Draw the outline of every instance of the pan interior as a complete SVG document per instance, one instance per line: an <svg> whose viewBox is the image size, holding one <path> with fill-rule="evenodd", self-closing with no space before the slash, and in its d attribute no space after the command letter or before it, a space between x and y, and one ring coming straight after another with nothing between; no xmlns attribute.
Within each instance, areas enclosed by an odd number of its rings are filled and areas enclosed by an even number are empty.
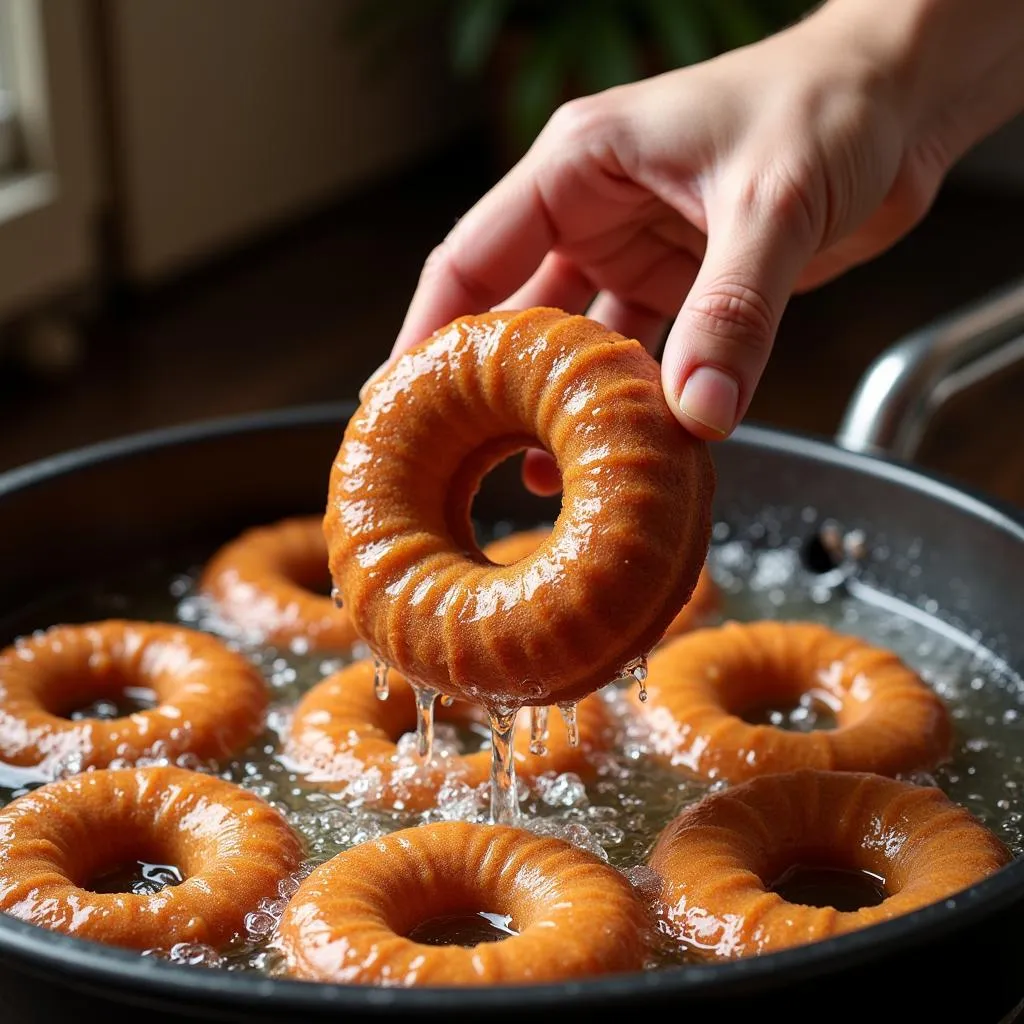
<svg viewBox="0 0 1024 1024"><path fill-rule="evenodd" d="M808 507L782 522L773 508L716 524L708 566L723 596L722 620L788 619L820 622L896 651L951 707L957 734L954 759L931 774L915 773L910 781L937 785L984 821L1019 857L1024 851L1024 760L1018 738L1024 707L1024 683L980 638L951 625L936 601L905 602L873 587L863 567L865 548L875 561L918 558L921 552L884 549L869 536L840 531ZM310 868L343 850L410 824L443 819L487 820L487 793L467 787L453 766L434 808L424 813L375 811L364 806L376 782L371 771L338 798L305 783L280 754L292 707L303 692L351 659L326 658L298 649L274 649L252 641L221 620L196 591L197 576L212 547L206 544L110 577L94 585L47 598L8 623L4 639L55 623L124 617L176 622L222 635L260 667L272 690L273 704L265 734L238 759L210 768L276 804L309 843L309 863L247 917L246 930L226 952L170 946L147 953L186 964L276 975L283 969L269 941L287 900ZM631 712L625 679L603 691L619 725L613 752L599 756L597 778L586 784L573 774L550 775L522 789L527 828L560 836L608 860L642 887L650 880L643 864L660 829L683 808L723 783L697 780L682 767L659 764L649 754L663 741ZM487 745L483 734L437 723L433 756L454 765L453 755ZM814 708L799 705L758 711L781 728L805 729L829 725L826 714L817 722ZM41 783L31 770L0 768L0 801L5 802ZM695 962L701 952L667 946L652 950L649 969ZM547 523L524 519L477 526L481 540ZM416 771L414 738L406 735L398 746L409 771ZM564 728L553 713L551 729Z"/></svg>

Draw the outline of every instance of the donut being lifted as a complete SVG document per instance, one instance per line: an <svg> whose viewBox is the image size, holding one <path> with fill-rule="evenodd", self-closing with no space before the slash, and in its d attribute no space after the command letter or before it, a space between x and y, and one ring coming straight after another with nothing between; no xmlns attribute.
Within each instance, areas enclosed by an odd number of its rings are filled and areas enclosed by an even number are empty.
<svg viewBox="0 0 1024 1024"><path fill-rule="evenodd" d="M674 618L666 630L662 641L681 635L708 623L720 609L720 598L717 586L706 563L689 601ZM509 565L531 555L550 535L550 528L538 528L533 530L515 532L492 541L483 548L484 555L491 561L500 565Z"/></svg>
<svg viewBox="0 0 1024 1024"><path fill-rule="evenodd" d="M678 423L663 396L659 366L640 343L608 330L595 321L546 307L518 312L494 312L457 320L404 354L368 389L364 402L349 422L331 473L325 523L331 573L357 632L375 654L404 674L443 693L496 706L543 705L577 700L621 675L626 665L650 651L694 592L710 541L714 471L708 448ZM563 479L562 508L549 537L534 553L510 566L496 566L481 553L474 536L469 510L483 475L519 449L540 446L553 453Z"/></svg>

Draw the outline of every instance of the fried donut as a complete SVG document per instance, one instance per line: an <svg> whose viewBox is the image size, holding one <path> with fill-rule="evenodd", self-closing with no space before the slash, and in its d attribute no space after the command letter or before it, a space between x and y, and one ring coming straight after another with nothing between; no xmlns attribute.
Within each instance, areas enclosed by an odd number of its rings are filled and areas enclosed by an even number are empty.
<svg viewBox="0 0 1024 1024"><path fill-rule="evenodd" d="M371 778L376 784L369 802L416 811L432 807L443 781L454 776L474 788L490 780L491 752L482 751L444 759L443 763L413 764L406 770L399 764L397 742L402 735L416 730L417 712L414 690L397 671L388 676L388 700L380 700L375 696L373 663L362 660L323 680L306 694L296 708L284 752L301 769L309 782L339 789L355 781ZM529 752L528 731L521 715L514 749L515 771L521 778L532 779L546 772L574 772L585 778L594 774L593 752L608 748L613 724L606 703L594 694L577 704L578 745L571 746L565 729L551 728L543 756ZM470 703L456 702L450 707L435 705L436 720L468 723L475 709Z"/></svg>
<svg viewBox="0 0 1024 1024"><path fill-rule="evenodd" d="M719 596L717 587L705 563L700 573L696 586L690 599L669 625L662 640L688 632L708 619L719 609ZM510 565L532 554L550 535L550 529L540 528L532 530L516 532L492 541L482 549L485 556L492 562L499 565Z"/></svg>
<svg viewBox="0 0 1024 1024"><path fill-rule="evenodd" d="M326 543L321 516L287 518L270 525L252 527L217 551L207 564L200 580L201 591L210 597L221 617L267 644L286 648L297 641L308 645L309 650L346 651L358 638L347 613L322 592L330 587Z"/></svg>
<svg viewBox="0 0 1024 1024"><path fill-rule="evenodd" d="M889 776L933 768L950 754L953 734L951 718L941 698L892 652L814 623L763 621L700 629L670 642L655 652L648 663L647 703L638 707L654 726L656 753L706 778L737 782L754 776L804 767L872 772ZM802 733L745 721L740 715L776 703L794 702L809 693L834 712L837 728Z"/></svg>
<svg viewBox="0 0 1024 1024"><path fill-rule="evenodd" d="M26 922L85 939L140 950L191 941L221 947L244 928L244 918L263 898L276 896L278 882L299 868L303 853L298 839L278 811L250 792L213 776L173 767L155 766L145 768L96 770L47 784L12 801L0 814L0 910ZM175 866L183 881L151 894L104 890L103 877L143 861Z"/></svg>
<svg viewBox="0 0 1024 1024"><path fill-rule="evenodd" d="M666 931L685 944L719 958L737 958L797 946L855 930L908 913L950 897L990 875L1011 860L1008 849L966 809L938 790L873 774L803 769L754 779L704 798L671 822L658 839L648 863L663 878L661 917ZM885 897L878 905L847 911L789 902L772 889L789 869L800 866L828 867L869 873L883 879Z"/></svg>
<svg viewBox="0 0 1024 1024"><path fill-rule="evenodd" d="M284 912L277 937L290 974L306 980L359 984L468 986L551 981L639 969L643 960L645 920L643 910L624 876L592 855L560 839L536 836L517 828L452 821L406 829L350 849L320 866L303 882ZM480 912L509 915L514 936L469 947L420 943L409 937L421 925L440 918Z"/></svg>
<svg viewBox="0 0 1024 1024"><path fill-rule="evenodd" d="M664 398L659 365L642 346L589 319L546 307L519 312L496 312L458 319L400 357L366 390L364 402L349 422L330 476L325 525L331 572L356 630L375 654L407 676L453 697L506 705L546 705L576 700L621 676L624 666L650 651L691 596L709 548L714 471L708 447L679 424ZM505 457L531 445L549 449L562 469L562 508L549 538L530 556L509 567L495 566L481 553L474 537L469 507L484 474Z"/></svg>
<svg viewBox="0 0 1024 1024"><path fill-rule="evenodd" d="M173 757L187 753L204 760L227 757L244 747L261 733L269 695L261 674L241 655L230 650L215 637L183 627L121 619L79 625L61 625L21 638L0 653L0 761L19 767L37 766L44 777L155 755ZM152 697L155 706L110 719L86 718L75 720L65 716L99 699L113 699L134 688Z"/></svg>

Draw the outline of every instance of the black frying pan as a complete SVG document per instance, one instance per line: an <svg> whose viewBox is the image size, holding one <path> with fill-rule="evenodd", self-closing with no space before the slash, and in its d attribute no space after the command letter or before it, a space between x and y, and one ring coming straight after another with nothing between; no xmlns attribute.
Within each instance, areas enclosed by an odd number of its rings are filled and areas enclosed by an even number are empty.
<svg viewBox="0 0 1024 1024"><path fill-rule="evenodd" d="M672 1013L674 1018L826 1020L958 1020L980 1024L1007 1020L1024 993L1024 867L1023 858L956 898L870 929L790 951L735 962L540 987L473 990L383 990L280 981L169 965L51 933L0 915L0 1019L21 1022L72 1019L95 1008L109 1021L222 1020L253 1021L409 1019L526 1019L539 1013ZM1018 626L1024 588L1024 513L998 507L896 461L862 453L893 447L909 458L928 416L928 404L1014 354L1024 329L1024 287L1017 287L906 340L886 353L866 376L844 421L839 444L748 426L714 449L719 476L715 519L742 533L769 510L773 526L763 543L798 537L812 565L828 571L830 544L821 542L821 523L865 535L868 554L852 568L851 584L898 597L915 606L933 598L966 634L978 629L997 656L1024 670L1024 633ZM324 508L328 469L353 406L341 404L230 419L132 437L57 457L0 476L0 643L25 629L49 624L32 619L31 603L43 595L185 545L215 546L249 524ZM490 476L474 510L480 519L518 519L531 524L553 515L558 508L523 491L512 463ZM914 575L899 558L871 559L871 548L884 544L891 552L918 550Z"/></svg>

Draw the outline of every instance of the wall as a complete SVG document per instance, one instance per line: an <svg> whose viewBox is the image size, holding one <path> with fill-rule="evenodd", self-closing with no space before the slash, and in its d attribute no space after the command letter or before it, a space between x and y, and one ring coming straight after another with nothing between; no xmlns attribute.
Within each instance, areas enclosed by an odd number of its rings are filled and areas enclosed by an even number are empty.
<svg viewBox="0 0 1024 1024"><path fill-rule="evenodd" d="M363 53L347 38L343 24L352 7L350 0L106 0L104 14L118 209L117 233L124 275L134 284L155 281L296 214L304 213L439 143L458 124L462 105L452 102L452 87L438 58L438 37L420 31L370 74Z"/></svg>

